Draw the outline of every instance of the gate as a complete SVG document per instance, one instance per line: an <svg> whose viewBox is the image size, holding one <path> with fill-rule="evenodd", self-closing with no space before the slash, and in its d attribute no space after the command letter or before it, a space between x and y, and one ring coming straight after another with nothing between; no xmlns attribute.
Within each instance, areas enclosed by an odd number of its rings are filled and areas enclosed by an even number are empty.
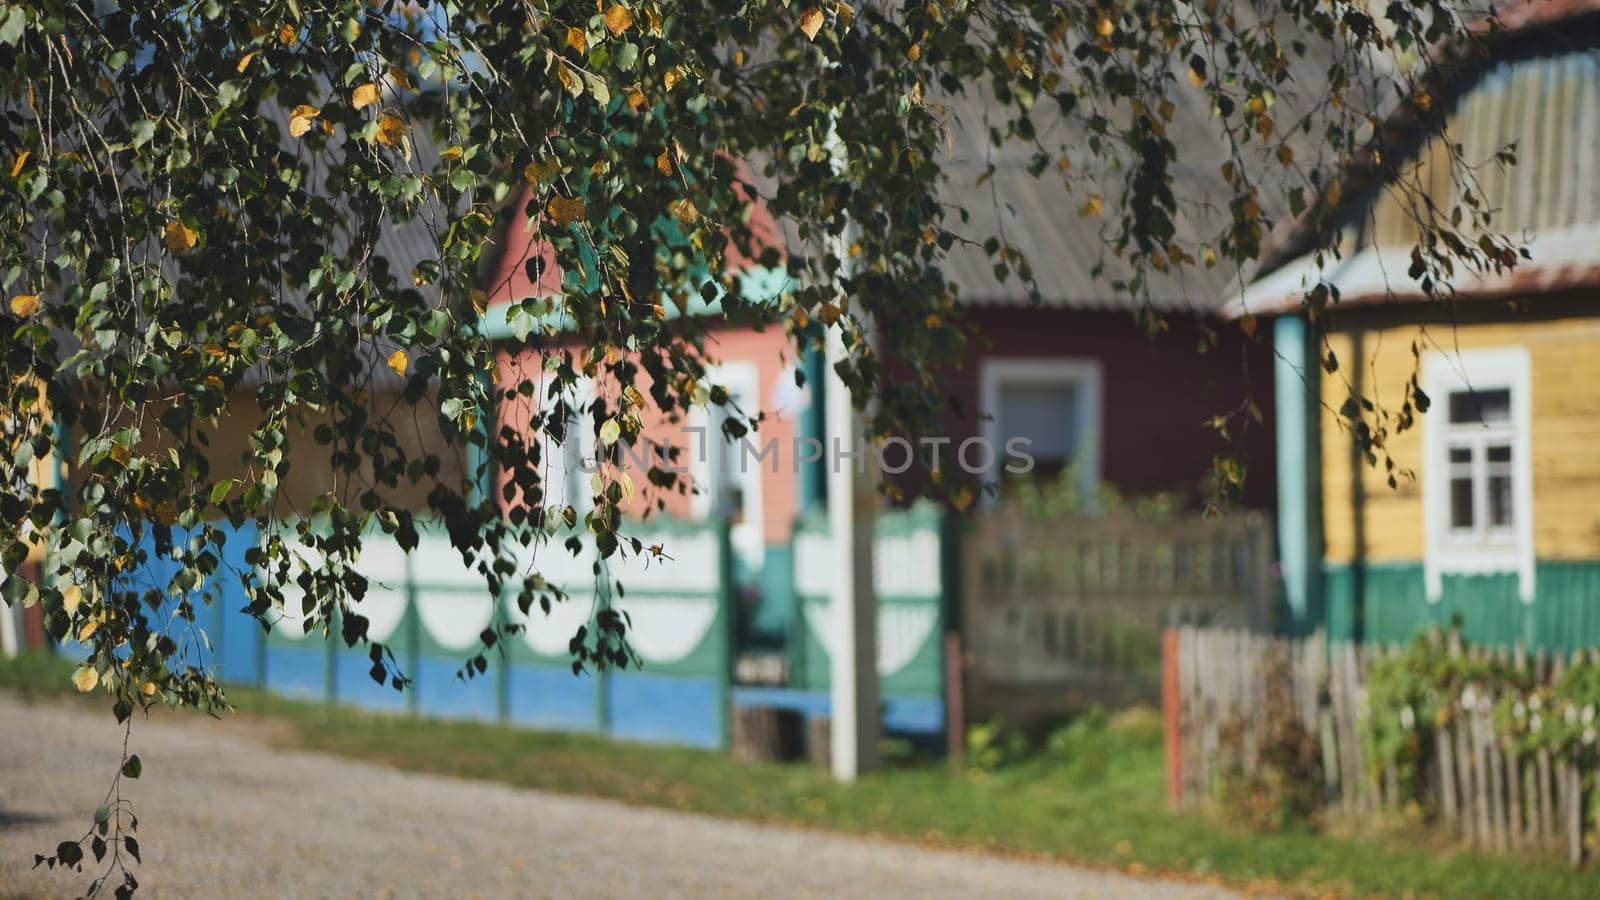
<svg viewBox="0 0 1600 900"><path fill-rule="evenodd" d="M962 605L963 667L968 721L982 721L998 714L1014 725L1036 726L1095 703L1116 706L1160 702L1160 639L1163 629L1185 624L1264 628L1269 622L1273 596L1271 519L1255 511L1210 519L1198 516L1147 522L1124 512L1091 519L1047 520L1002 506L975 519L964 536Z"/></svg>

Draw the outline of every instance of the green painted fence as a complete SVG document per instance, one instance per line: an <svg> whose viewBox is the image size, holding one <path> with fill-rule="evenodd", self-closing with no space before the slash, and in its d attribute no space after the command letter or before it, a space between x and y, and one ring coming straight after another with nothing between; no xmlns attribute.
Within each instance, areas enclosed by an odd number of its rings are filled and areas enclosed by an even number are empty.
<svg viewBox="0 0 1600 900"><path fill-rule="evenodd" d="M1600 561L1539 561L1535 567L1535 594L1529 602L1520 599L1516 574L1474 575L1443 575L1439 597L1428 598L1422 562L1372 563L1361 566L1326 564L1323 571L1328 635L1336 641L1358 637L1368 641L1403 641L1431 625L1447 626L1459 616L1465 639L1474 644L1568 651L1600 645Z"/></svg>

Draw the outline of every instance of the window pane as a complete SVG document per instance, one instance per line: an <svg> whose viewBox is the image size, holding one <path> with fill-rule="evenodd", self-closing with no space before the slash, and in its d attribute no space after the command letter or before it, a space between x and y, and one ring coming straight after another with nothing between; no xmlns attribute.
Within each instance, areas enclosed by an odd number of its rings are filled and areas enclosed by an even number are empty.
<svg viewBox="0 0 1600 900"><path fill-rule="evenodd" d="M1473 484L1470 477L1457 477L1450 480L1450 524L1452 529L1471 529L1473 525Z"/></svg>
<svg viewBox="0 0 1600 900"><path fill-rule="evenodd" d="M1451 392L1449 399L1449 419L1452 424L1501 424L1510 422L1510 390L1503 389Z"/></svg>
<svg viewBox="0 0 1600 900"><path fill-rule="evenodd" d="M1509 463L1511 460L1511 447L1508 445L1494 445L1487 448L1487 458L1490 463Z"/></svg>
<svg viewBox="0 0 1600 900"><path fill-rule="evenodd" d="M1471 463L1471 449L1468 447L1451 447L1449 451L1449 461L1454 464Z"/></svg>
<svg viewBox="0 0 1600 900"><path fill-rule="evenodd" d="M1027 451L1036 459L1045 462L1063 462L1071 459L1079 437L1075 432L1077 413L1078 393L1072 384L1039 385L1033 384L1008 384L1001 387L999 394L999 409L995 411L1001 444L1013 438L1029 438L1032 442Z"/></svg>
<svg viewBox="0 0 1600 900"><path fill-rule="evenodd" d="M1489 527L1508 527L1513 524L1512 480L1509 475L1491 475L1488 480L1489 494Z"/></svg>

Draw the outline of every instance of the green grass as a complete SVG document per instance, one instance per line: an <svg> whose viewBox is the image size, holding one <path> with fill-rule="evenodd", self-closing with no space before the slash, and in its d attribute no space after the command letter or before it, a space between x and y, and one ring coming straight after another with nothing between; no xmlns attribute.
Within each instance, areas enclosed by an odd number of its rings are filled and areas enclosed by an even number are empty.
<svg viewBox="0 0 1600 900"><path fill-rule="evenodd" d="M1027 854L1139 872L1219 879L1231 883L1306 893L1457 897L1593 897L1597 873L1573 870L1557 860L1458 853L1401 834L1349 840L1303 830L1261 834L1201 816L1174 816L1164 805L1161 736L1152 717L1123 717L1108 728L1071 739L1051 759L1034 759L985 776L955 775L939 764L909 765L865 777L853 786L836 785L825 774L801 765L742 764L714 752L609 742L595 737L515 730L489 725L392 717L285 700L256 691L232 689L230 695L243 717L273 724L263 732L287 745L419 772L436 773L703 813L991 851ZM0 663L0 684L34 696L71 694L68 665L56 658L29 656Z"/></svg>

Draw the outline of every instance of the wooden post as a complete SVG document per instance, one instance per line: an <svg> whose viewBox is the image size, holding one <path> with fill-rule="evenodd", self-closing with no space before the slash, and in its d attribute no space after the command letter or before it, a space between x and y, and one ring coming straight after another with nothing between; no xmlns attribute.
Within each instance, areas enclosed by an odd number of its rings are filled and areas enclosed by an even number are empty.
<svg viewBox="0 0 1600 900"><path fill-rule="evenodd" d="M961 635L955 631L949 631L944 636L945 715L947 755L951 767L959 771L964 765L965 733L964 686Z"/></svg>
<svg viewBox="0 0 1600 900"><path fill-rule="evenodd" d="M1165 732L1166 772L1167 797L1170 806L1175 810L1182 806L1183 764L1181 748L1181 685L1179 677L1179 658L1180 646L1178 630L1169 628L1163 632L1162 645L1162 701Z"/></svg>

